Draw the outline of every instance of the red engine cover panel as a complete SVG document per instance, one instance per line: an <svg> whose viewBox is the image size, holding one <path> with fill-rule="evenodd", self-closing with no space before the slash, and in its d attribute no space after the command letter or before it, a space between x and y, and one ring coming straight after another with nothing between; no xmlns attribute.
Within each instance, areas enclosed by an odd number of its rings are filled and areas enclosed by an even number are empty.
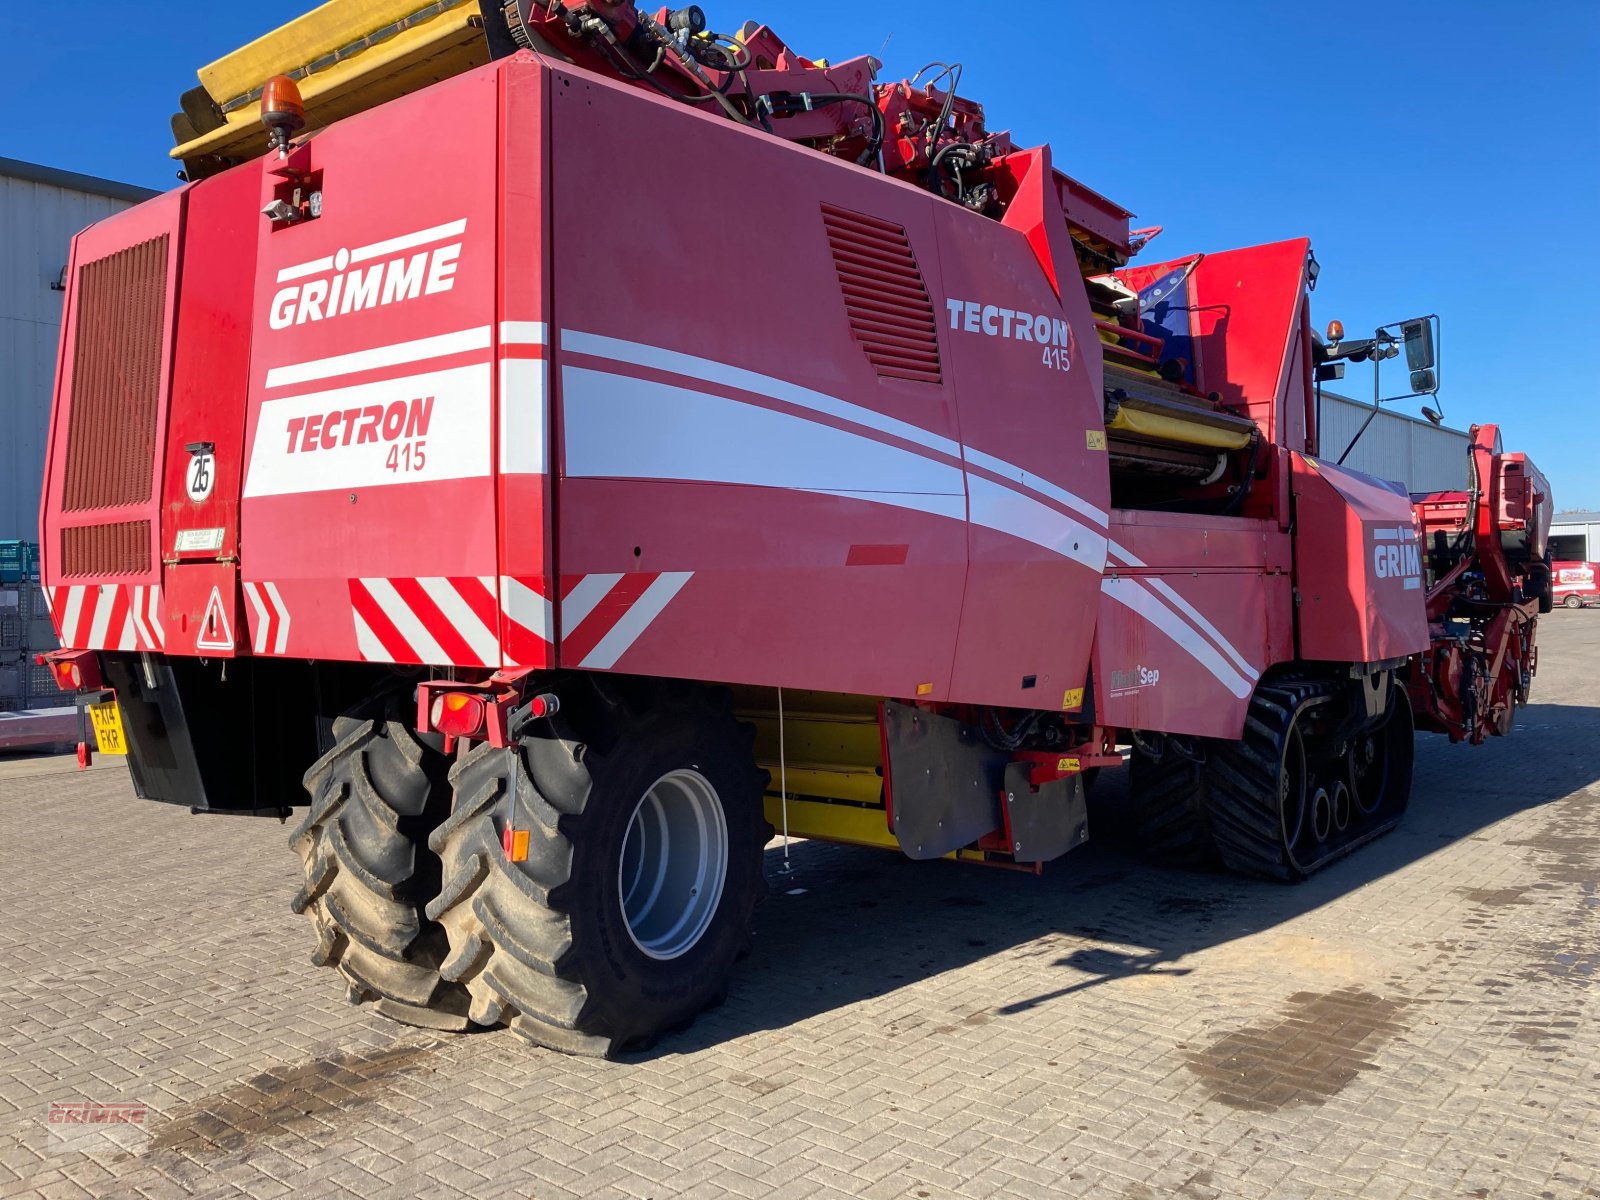
<svg viewBox="0 0 1600 1200"><path fill-rule="evenodd" d="M561 452L558 631L563 665L864 693L1056 707L1085 674L1104 539L1106 469L1086 448L1085 431L1101 427L1087 355L1098 365L1098 341L1074 329L1024 232L981 220L909 186L577 71L556 70L551 90L553 250ZM696 146L695 171L682 171L681 147ZM1036 183L1042 197L1050 181L1047 159Z"/></svg>
<svg viewBox="0 0 1600 1200"><path fill-rule="evenodd" d="M1296 528L1295 575L1298 592L1297 634L1299 658L1364 663L1395 659L1422 652L1429 644L1421 547L1410 497L1398 485L1298 454L1292 456Z"/></svg>

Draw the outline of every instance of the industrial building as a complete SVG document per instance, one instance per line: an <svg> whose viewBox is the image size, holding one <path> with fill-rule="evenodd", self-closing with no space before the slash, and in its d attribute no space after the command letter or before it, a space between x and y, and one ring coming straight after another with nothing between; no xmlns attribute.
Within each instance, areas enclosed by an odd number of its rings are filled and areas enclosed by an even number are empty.
<svg viewBox="0 0 1600 1200"><path fill-rule="evenodd" d="M80 229L158 193L144 188L0 157L0 421L0 539L36 539L50 397L55 367L70 240Z"/></svg>
<svg viewBox="0 0 1600 1200"><path fill-rule="evenodd" d="M1319 424L1319 448L1321 457L1335 462L1350 448L1344 465L1374 476L1403 483L1410 492L1422 492L1459 489L1467 487L1469 433L1438 425L1384 406L1357 440L1357 434L1372 412L1371 404L1323 391Z"/></svg>
<svg viewBox="0 0 1600 1200"><path fill-rule="evenodd" d="M1550 534L1551 556L1557 561L1587 562L1595 560L1600 554L1600 512L1586 511L1559 512L1553 519Z"/></svg>

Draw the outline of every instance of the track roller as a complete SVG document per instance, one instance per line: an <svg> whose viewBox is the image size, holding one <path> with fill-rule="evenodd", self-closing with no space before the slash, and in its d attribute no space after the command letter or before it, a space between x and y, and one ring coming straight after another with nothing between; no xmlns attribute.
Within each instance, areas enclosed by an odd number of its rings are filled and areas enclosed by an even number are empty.
<svg viewBox="0 0 1600 1200"><path fill-rule="evenodd" d="M429 841L443 861L443 889L427 910L447 931L451 953L441 972L470 991L474 1022L505 1025L536 1044L567 1052L607 1056L685 1025L724 994L731 967L749 945L754 906L764 890L761 857L771 829L761 812L766 773L757 768L751 751L754 728L735 722L726 690L695 687L653 689L632 703L606 697L599 684L574 683L557 714L532 726L516 751L478 745L452 768L456 810ZM513 861L505 850L507 828L529 834L526 861Z"/></svg>

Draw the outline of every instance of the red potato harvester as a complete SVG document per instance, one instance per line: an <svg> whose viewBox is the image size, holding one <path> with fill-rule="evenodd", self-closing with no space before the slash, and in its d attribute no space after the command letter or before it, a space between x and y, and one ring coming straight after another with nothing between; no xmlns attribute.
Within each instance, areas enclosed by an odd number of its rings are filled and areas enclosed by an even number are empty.
<svg viewBox="0 0 1600 1200"><path fill-rule="evenodd" d="M354 999L434 1029L500 1023L555 1049L606 1054L685 1023L722 992L750 930L772 826L786 833L1036 871L1087 840L1086 779L1130 744L1134 821L1154 857L1295 881L1397 824L1409 798L1414 728L1473 742L1508 732L1534 672L1536 618L1550 603L1549 486L1489 425L1474 428L1466 490L1417 498L1318 454L1317 383L1406 352L1411 395L1437 391L1437 320L1405 320L1360 339L1313 333L1308 301L1318 267L1305 238L1133 266L1153 230L989 123L950 64L884 83L875 59L808 60L760 24L716 34L698 7L649 14L631 4L334 2L206 67L174 120L185 185L88 228L74 241L44 497L43 578L63 648L49 660L92 717L101 751L127 752L139 795L204 811L295 816L305 884L294 901Z"/></svg>

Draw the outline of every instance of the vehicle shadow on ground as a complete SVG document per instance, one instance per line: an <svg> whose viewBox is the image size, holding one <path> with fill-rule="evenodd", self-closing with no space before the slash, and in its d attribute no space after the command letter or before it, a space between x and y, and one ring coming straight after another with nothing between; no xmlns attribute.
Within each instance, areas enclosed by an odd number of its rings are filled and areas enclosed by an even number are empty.
<svg viewBox="0 0 1600 1200"><path fill-rule="evenodd" d="M1400 827L1297 886L1147 865L1117 833L1117 815L1126 811L1126 771L1109 772L1097 783L1091 814L1091 843L1046 868L1042 876L943 861L917 863L886 851L798 842L790 850L787 871L781 849L767 851L768 898L759 915L756 949L735 973L727 1003L685 1031L665 1038L640 1058L689 1053L759 1030L777 1029L1052 935L1088 943L1047 961L1062 973L1059 984L1001 1006L997 1015L1022 1012L1112 980L1147 974L1189 974L1185 958L1200 950L1272 928L1412 864L1511 815L1551 803L1600 779L1600 754L1590 748L1597 710L1585 707L1535 704L1521 711L1513 736L1478 747L1451 746L1441 737L1419 735L1411 806Z"/></svg>

